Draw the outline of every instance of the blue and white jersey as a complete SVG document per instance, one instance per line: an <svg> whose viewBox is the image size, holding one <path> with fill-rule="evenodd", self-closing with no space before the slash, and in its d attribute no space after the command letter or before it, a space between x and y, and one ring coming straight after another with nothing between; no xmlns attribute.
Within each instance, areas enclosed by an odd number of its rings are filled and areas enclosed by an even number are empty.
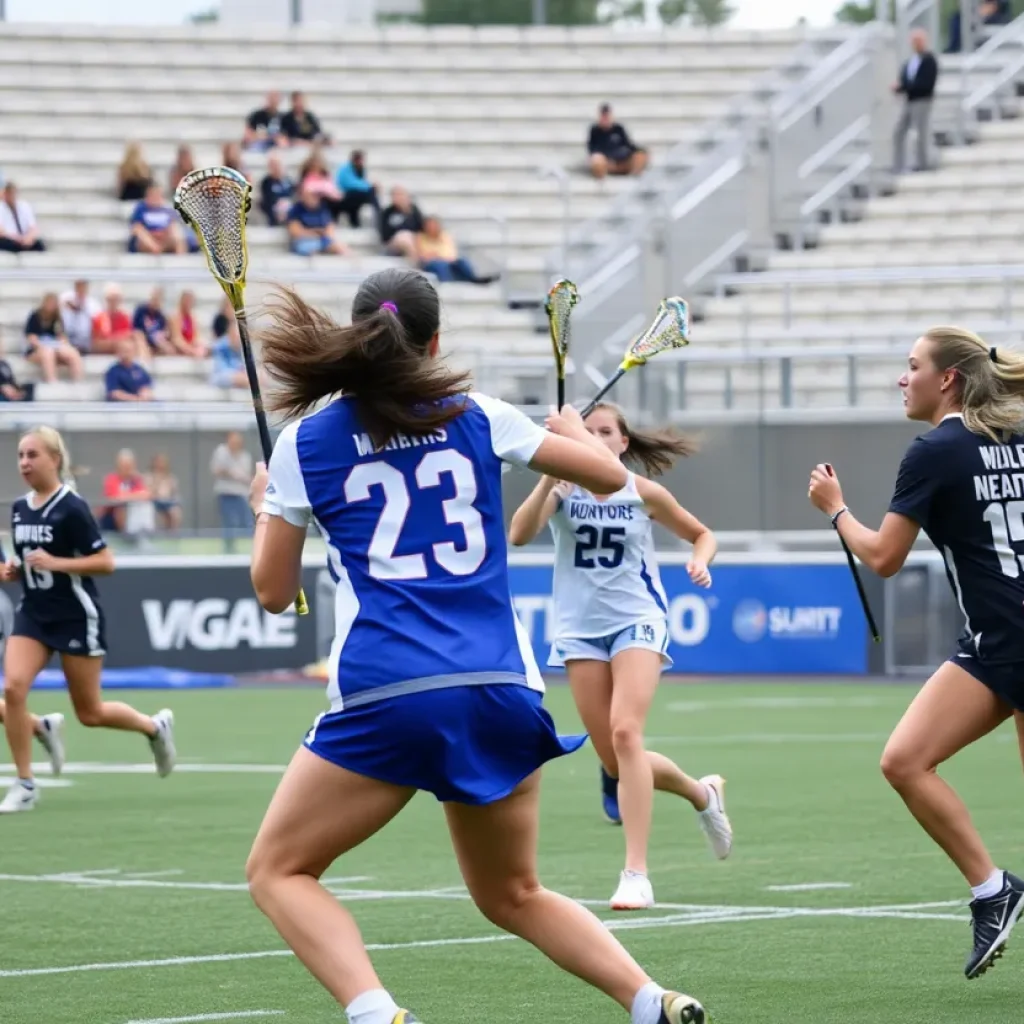
<svg viewBox="0 0 1024 1024"><path fill-rule="evenodd" d="M454 686L513 683L541 691L545 688L528 639L513 610L509 586L501 484L502 462L527 466L546 435L545 431L509 404L475 393L468 397L466 411L445 427L425 437L397 436L378 452L356 417L354 402L343 397L285 428L272 452L264 510L300 527L314 521L328 547L328 568L336 584L335 635L330 654L328 696L335 711L388 697Z"/></svg>
<svg viewBox="0 0 1024 1024"><path fill-rule="evenodd" d="M631 472L623 489L601 500L586 490L574 486L549 521L555 544L553 595L555 618L555 639L608 636L636 623L661 619L667 615L667 599L661 583L654 550L650 518L636 487L635 477Z"/></svg>

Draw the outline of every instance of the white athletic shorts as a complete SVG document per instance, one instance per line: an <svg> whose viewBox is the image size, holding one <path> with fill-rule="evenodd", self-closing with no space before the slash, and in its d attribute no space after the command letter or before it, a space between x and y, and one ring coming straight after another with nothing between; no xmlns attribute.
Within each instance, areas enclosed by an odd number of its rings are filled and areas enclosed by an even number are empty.
<svg viewBox="0 0 1024 1024"><path fill-rule="evenodd" d="M655 651L661 655L663 672L672 667L673 661L667 653L669 635L667 619L661 618L631 625L615 633L597 637L558 638L552 645L547 664L553 667L560 667L573 660L594 660L608 662L617 654L628 649L641 649Z"/></svg>

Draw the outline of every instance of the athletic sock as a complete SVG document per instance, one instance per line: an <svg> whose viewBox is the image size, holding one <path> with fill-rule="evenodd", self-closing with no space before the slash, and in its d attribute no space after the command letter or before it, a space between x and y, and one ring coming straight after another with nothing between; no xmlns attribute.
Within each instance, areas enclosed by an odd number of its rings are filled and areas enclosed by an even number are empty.
<svg viewBox="0 0 1024 1024"><path fill-rule="evenodd" d="M30 778L19 778L19 783L25 788L30 790L34 790L35 786L34 779Z"/></svg>
<svg viewBox="0 0 1024 1024"><path fill-rule="evenodd" d="M632 1024L659 1024L662 1012L662 998L667 991L652 981L647 983L639 990L634 999L631 1010L631 1018Z"/></svg>
<svg viewBox="0 0 1024 1024"><path fill-rule="evenodd" d="M975 899L988 899L997 896L1002 890L1004 886L1004 872L1000 869L996 868L984 882L979 885L971 887L972 894Z"/></svg>
<svg viewBox="0 0 1024 1024"><path fill-rule="evenodd" d="M389 993L383 989L376 989L364 992L355 998L346 1008L346 1013L350 1024L391 1024L399 1008Z"/></svg>

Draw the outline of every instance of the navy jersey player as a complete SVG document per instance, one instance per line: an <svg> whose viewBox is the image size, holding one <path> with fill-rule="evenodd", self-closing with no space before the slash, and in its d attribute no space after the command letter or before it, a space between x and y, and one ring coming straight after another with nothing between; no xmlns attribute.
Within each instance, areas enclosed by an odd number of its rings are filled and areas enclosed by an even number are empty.
<svg viewBox="0 0 1024 1024"><path fill-rule="evenodd" d="M32 714L31 719L33 734L43 747L49 757L52 773L57 776L61 774L65 760L64 731L64 714L54 712L39 716ZM0 622L0 652L5 647L7 636L7 630L11 624ZM5 721L5 702L0 698L0 726ZM3 566L6 560L2 545L0 545L0 566Z"/></svg>
<svg viewBox="0 0 1024 1024"><path fill-rule="evenodd" d="M137 732L148 737L159 775L168 775L174 763L173 716L167 709L150 718L123 703L102 701L100 681L105 645L103 614L93 576L110 574L115 564L88 506L66 482L69 465L67 450L58 431L41 426L21 436L18 447L19 472L31 490L13 503L10 522L15 557L3 565L4 580L21 579L22 592L4 654L4 725L18 777L0 804L0 814L34 809L38 799L30 757L34 724L27 707L28 691L53 654L58 652L74 711L82 724Z"/></svg>
<svg viewBox="0 0 1024 1024"><path fill-rule="evenodd" d="M616 784L625 837L625 865L610 903L613 910L640 910L654 905L653 889L648 877L647 858L654 789L679 794L699 812L699 822L717 856L723 860L731 851L732 829L724 807L724 780L718 775L694 780L664 755L644 750L644 726L662 671L672 665L668 650L667 598L660 581L651 525L657 521L694 546L687 570L696 586L711 586L709 565L716 552L716 537L661 485L630 471L625 486L616 492L599 495L545 475L512 518L508 538L516 545L528 544L548 524L555 542L553 589L555 631L549 665L565 667L576 707L601 760L603 776ZM691 439L666 431L644 432L629 427L621 408L603 402L588 416L585 428L617 457L654 475L666 471L676 458L695 449Z"/></svg>
<svg viewBox="0 0 1024 1024"><path fill-rule="evenodd" d="M811 476L810 499L828 516L854 553L870 568L888 578L900 569L921 529L943 556L948 580L966 621L954 653L924 685L887 742L881 769L921 825L952 860L971 887L974 942L964 970L969 979L984 973L999 955L1024 906L1024 882L995 866L958 795L934 770L947 759L1013 716L1024 755L1024 360L1016 353L990 348L973 333L954 327L933 328L915 342L900 383L908 418L932 424L932 430L913 441L902 461L889 511L877 533L859 523L845 505L838 481L823 464Z"/></svg>
<svg viewBox="0 0 1024 1024"><path fill-rule="evenodd" d="M607 493L625 485L626 471L569 410L551 417L547 434L507 404L466 391L466 375L452 372L438 357L439 301L429 280L413 270L385 270L365 279L353 301L351 326L341 327L286 290L274 305L262 339L264 363L279 387L273 402L277 410L301 414L331 395L334 400L282 431L267 471L259 469L249 497L257 517L251 570L254 589L264 609L280 613L294 601L300 585L302 549L311 523L326 541L335 589L335 635L329 660L329 710L316 720L281 781L254 844L246 871L254 899L305 965L346 1009L351 1024L406 1024L415 1019L381 986L350 913L316 881L333 861L383 828L422 789L442 802L461 871L471 896L491 921L531 942L554 961L621 1003L636 1024L703 1022L705 1012L694 998L659 988L588 909L540 886L536 869L540 767L578 748L585 737L560 737L542 703L543 681L511 604L501 494L501 465L507 460Z"/></svg>

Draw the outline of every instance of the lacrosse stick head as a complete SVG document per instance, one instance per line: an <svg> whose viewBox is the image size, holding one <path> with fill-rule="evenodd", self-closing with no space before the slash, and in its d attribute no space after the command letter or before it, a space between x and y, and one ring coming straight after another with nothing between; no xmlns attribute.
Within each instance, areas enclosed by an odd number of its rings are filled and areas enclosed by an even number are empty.
<svg viewBox="0 0 1024 1024"><path fill-rule="evenodd" d="M545 303L545 311L548 317L551 340L560 377L564 375L565 363L569 345L570 335L569 329L570 313L579 300L579 295L575 284L565 279L560 279L549 290Z"/></svg>
<svg viewBox="0 0 1024 1024"><path fill-rule="evenodd" d="M631 344L621 365L621 369L626 370L643 365L651 358L666 350L685 347L689 344L690 317L687 302L679 297L665 298L660 304L656 316L648 328Z"/></svg>
<svg viewBox="0 0 1024 1024"><path fill-rule="evenodd" d="M213 275L228 295L236 309L241 309L248 261L245 225L251 205L251 187L245 177L233 169L225 167L212 167L191 172L182 179L175 192L174 207L194 231Z"/></svg>

